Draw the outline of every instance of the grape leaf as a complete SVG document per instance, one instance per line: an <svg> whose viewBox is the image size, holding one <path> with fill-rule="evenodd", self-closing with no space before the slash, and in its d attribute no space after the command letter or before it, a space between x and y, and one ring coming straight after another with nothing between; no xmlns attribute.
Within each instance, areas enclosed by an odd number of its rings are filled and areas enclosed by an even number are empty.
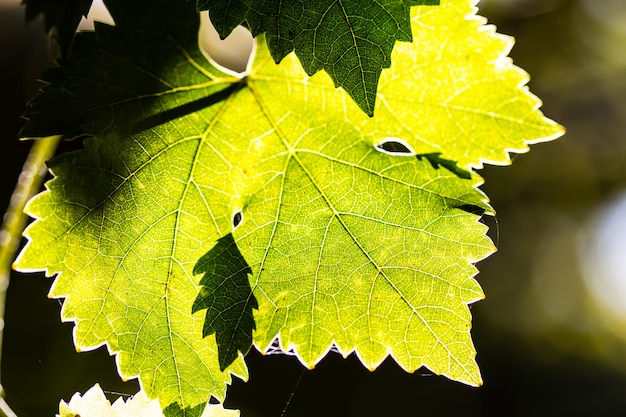
<svg viewBox="0 0 626 417"><path fill-rule="evenodd" d="M51 33L53 38L58 42L62 55L66 56L71 46L74 35L83 16L87 16L91 7L92 0L21 0L25 7L26 22L30 22L41 14L44 16L44 26L47 33Z"/></svg>
<svg viewBox="0 0 626 417"><path fill-rule="evenodd" d="M136 417L164 417L161 408L156 400L151 401L146 398L145 393L141 391L125 401L120 397L112 405L107 399L103 391L97 383L83 395L79 393L74 394L68 403L61 401L59 405L59 413L56 417L125 417L129 416ZM201 417L235 417L239 416L239 412L235 410L230 410L224 409L221 405L209 404L205 409Z"/></svg>
<svg viewBox="0 0 626 417"><path fill-rule="evenodd" d="M292 51L296 52L307 74L311 75L323 69L330 75L336 86L344 88L364 112L371 116L375 107L377 85L382 69L391 66L391 53L396 41L411 42L410 5L438 5L440 0L383 0L375 2L364 2L357 0L333 0L298 2L255 0L237 0L225 2L206 0L197 0L198 11L208 9L213 24L222 38L228 36L236 26L245 23L255 37L264 33L272 56L277 63Z"/></svg>
<svg viewBox="0 0 626 417"><path fill-rule="evenodd" d="M221 399L230 373L246 375L239 358L222 374L217 355L245 349L245 343L228 346L212 335L203 339L202 312L191 313L202 286L192 271L217 271L202 263L229 233L252 273L248 280L259 307L241 331L251 331L254 345L265 352L277 335L283 349L292 349L306 366L313 367L334 344L345 355L354 350L366 366L373 369L389 354L408 372L425 365L434 372L475 386L481 383L470 333L469 304L483 297L473 264L495 250L478 220L481 212L493 212L477 187L483 180L471 170L485 163L510 163L508 151L527 151L527 143L557 137L563 130L536 110L540 102L523 87L528 77L505 57L513 41L498 35L473 13L472 1L446 0L438 7L414 7L412 17L414 44L399 44L392 54L393 65L381 75L376 117L368 118L324 72L308 77L293 53L276 66L262 36L258 38L249 72L239 78L216 69L199 51L194 7L164 0L108 0L107 4L117 26L98 25L95 32L77 36L70 62L46 74L44 92L33 101L23 135L35 137L62 133L69 137L90 135L81 151L62 155L49 164L54 177L29 205L28 212L37 219L26 232L29 242L15 265L23 270L45 270L48 275L58 274L49 295L65 298L62 319L75 321L75 343L80 350L106 344L118 357L119 372L126 378L138 375L147 396L187 409L206 402L211 394Z"/></svg>

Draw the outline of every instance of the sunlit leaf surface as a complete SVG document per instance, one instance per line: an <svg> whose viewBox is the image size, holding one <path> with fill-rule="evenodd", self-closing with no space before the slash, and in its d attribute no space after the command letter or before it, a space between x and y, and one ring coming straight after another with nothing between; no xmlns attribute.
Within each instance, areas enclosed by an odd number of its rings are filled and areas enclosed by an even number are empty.
<svg viewBox="0 0 626 417"><path fill-rule="evenodd" d="M232 374L246 377L241 355L250 339L263 352L277 336L283 349L292 349L305 365L312 368L334 344L343 355L353 351L372 370L389 355L410 373L423 365L438 374L476 386L482 383L470 335L471 319L468 305L483 297L473 264L495 250L478 216L493 212L477 187L483 180L472 171L484 163L508 164L508 151L526 152L527 143L557 137L563 130L536 110L539 103L523 86L528 77L505 57L512 40L498 35L475 16L468 0L447 0L437 7L414 7L411 22L415 44L401 44L394 50L391 69L382 72L375 117L370 118L323 72L309 78L293 53L277 66L260 36L248 72L240 77L218 69L198 50L195 5L186 3L110 0L107 4L117 26L97 25L96 32L78 36L69 63L44 75L49 84L33 102L23 134L32 137L64 134L69 137L88 135L83 150L58 156L49 166L54 177L27 209L36 220L28 230L29 243L16 264L22 270L43 270L56 277L50 296L65 299L61 317L75 322L75 345L83 351L107 344L125 378L138 376L145 392L168 409L196 410L212 396L222 398ZM195 300L206 296L207 286L223 301L231 297L239 307L222 316L203 309L215 305L211 299L193 309ZM247 278L254 301L243 292L230 294L231 277ZM231 333L222 331L224 323L213 322L206 332L205 316L238 323ZM227 251L211 250L231 233ZM246 320L251 307L254 321Z"/></svg>

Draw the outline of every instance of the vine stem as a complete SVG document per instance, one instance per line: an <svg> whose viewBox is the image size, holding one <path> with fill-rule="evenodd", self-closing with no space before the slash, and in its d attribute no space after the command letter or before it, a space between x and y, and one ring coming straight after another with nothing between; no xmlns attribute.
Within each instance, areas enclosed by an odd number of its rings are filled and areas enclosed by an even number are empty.
<svg viewBox="0 0 626 417"><path fill-rule="evenodd" d="M17 416L9 406L4 399L0 397L0 416L3 417L17 417Z"/></svg>
<svg viewBox="0 0 626 417"><path fill-rule="evenodd" d="M21 239L21 235L27 221L27 215L23 212L26 204L40 189L47 172L46 161L53 156L62 136L51 136L36 140L33 144L23 167L12 195L0 229L0 358L1 356L2 342L6 296L10 278L11 266L16 254ZM4 400L4 390L0 384L0 417L17 417Z"/></svg>

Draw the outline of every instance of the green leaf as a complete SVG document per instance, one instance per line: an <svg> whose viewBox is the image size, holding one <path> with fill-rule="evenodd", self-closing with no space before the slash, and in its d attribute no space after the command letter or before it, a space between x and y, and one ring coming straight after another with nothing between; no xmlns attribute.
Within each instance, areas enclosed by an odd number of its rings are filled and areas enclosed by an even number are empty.
<svg viewBox="0 0 626 417"><path fill-rule="evenodd" d="M205 0L197 0L198 10L209 10L212 22L223 39L236 27L244 22L255 37L264 33L272 56L277 63L294 50L308 75L312 75L323 69L329 74L336 86L344 88L364 112L371 116L374 112L378 81L382 70L391 64L391 54L396 41L411 42L410 5L438 5L440 0L385 0L374 2L365 2L357 0L291 2L258 0L237 0L225 2Z"/></svg>
<svg viewBox="0 0 626 417"><path fill-rule="evenodd" d="M193 272L196 274L205 273L200 282L202 288L192 307L192 313L206 309L206 317L203 329L203 337L216 333L217 344L220 348L218 352L221 371L226 368L238 357L238 351L246 355L252 344L252 333L255 328L252 309L259 307L254 297L247 277L252 271L238 249L231 233L218 240L214 247L198 261Z"/></svg>
<svg viewBox="0 0 626 417"><path fill-rule="evenodd" d="M74 35L83 16L87 16L91 7L92 0L21 0L25 7L26 22L30 22L41 14L44 16L44 26L47 33L51 33L58 43L60 47L62 55L66 56L70 49Z"/></svg>
<svg viewBox="0 0 626 417"><path fill-rule="evenodd" d="M194 268L239 280L250 269L249 283L258 305L252 342L264 352L277 336L283 349L293 349L304 364L312 368L334 344L345 355L353 350L370 370L390 354L409 373L424 365L436 373L473 385L482 383L470 334L470 304L483 297L473 264L495 250L478 218L482 212L492 213L485 196L476 188L483 180L471 170L485 163L510 163L508 151L526 152L528 143L560 136L563 129L537 111L540 102L523 87L528 77L505 57L513 41L484 26L468 0L446 0L438 7L415 7L412 16L413 44L399 44L393 52L393 65L382 73L375 117L369 119L324 72L309 78L293 53L276 66L262 36L258 39L249 72L241 78L219 71L198 49L194 5L164 0L107 1L117 26L97 25L96 32L77 36L70 63L46 74L49 84L31 106L25 136L90 135L84 150L59 156L49 166L54 177L27 209L36 220L26 232L29 242L17 262L17 268L57 274L50 296L65 298L62 319L76 321L75 340L78 349L92 349L105 343L117 356L121 374L126 378L138 376L149 398L158 397L166 411L179 407L192 413L212 395L222 398L231 373L246 376L239 358L222 374L219 359L245 343L225 344L213 335L203 338L203 315L192 313L194 299L203 297ZM225 270L218 269L218 252L233 255L234 245L219 239L230 234L242 258ZM253 303L231 311L245 319ZM246 298L226 291L215 299Z"/></svg>

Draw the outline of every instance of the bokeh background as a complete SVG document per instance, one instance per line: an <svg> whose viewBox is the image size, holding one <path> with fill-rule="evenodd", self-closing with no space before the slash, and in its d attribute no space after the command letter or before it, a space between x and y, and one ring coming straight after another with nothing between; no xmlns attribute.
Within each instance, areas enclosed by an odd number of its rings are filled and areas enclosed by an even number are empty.
<svg viewBox="0 0 626 417"><path fill-rule="evenodd" d="M474 338L485 385L474 389L425 372L406 374L389 359L374 373L365 370L353 356L345 360L332 352L315 370L304 372L295 357L249 353L250 382L235 381L228 394L226 406L241 409L243 417L280 416L289 401L284 416L462 415L467 416L626 416L626 0L481 0L480 12L502 32L518 40L510 56L533 76L528 86L544 101L543 113L567 127L567 136L557 141L533 146L531 153L515 156L511 167L487 167L480 172L487 180L483 187L497 211L497 218L485 218L499 252L479 264L479 280L488 298L472 306ZM13 274L8 293L1 363L1 377L8 402L19 416L53 416L61 400L98 383L114 397L138 391L137 381L120 382L113 360L104 349L78 354L72 344L72 325L59 323L60 302L45 298L51 282L39 274L25 275ZM0 0L0 209L3 213L30 144L16 140L25 104L37 91L36 75L52 64L53 46L44 33L41 19L27 26L17 0ZM227 56L237 48L218 46L213 39L208 48L220 48L226 54L219 57L228 65L242 65L238 55ZM245 33L239 33L237 43L245 41Z"/></svg>

